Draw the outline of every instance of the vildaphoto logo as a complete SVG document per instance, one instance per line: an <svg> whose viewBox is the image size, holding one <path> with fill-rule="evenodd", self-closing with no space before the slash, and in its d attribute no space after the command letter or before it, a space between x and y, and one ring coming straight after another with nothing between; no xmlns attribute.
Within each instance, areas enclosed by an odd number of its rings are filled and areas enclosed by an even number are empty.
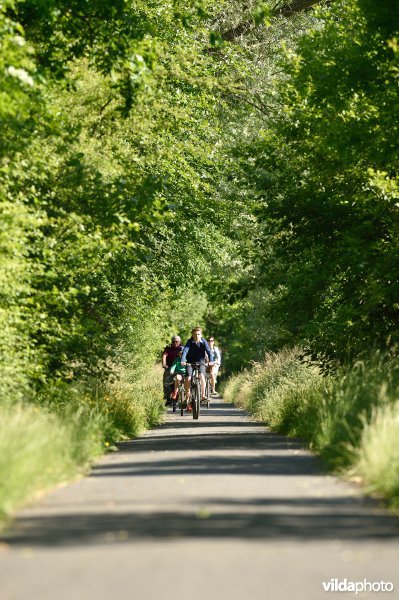
<svg viewBox="0 0 399 600"><path fill-rule="evenodd" d="M341 580L333 578L326 582L322 582L323 587L325 592L354 592L357 596L357 594L370 591L371 592L391 592L394 590L394 586L392 582L378 581L371 582L366 579L359 581L351 581L345 578Z"/></svg>

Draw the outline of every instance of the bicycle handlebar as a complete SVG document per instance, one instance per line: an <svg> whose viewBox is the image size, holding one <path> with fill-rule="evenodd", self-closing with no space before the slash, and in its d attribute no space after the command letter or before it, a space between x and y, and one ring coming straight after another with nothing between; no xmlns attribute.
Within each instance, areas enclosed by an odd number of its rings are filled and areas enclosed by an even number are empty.
<svg viewBox="0 0 399 600"><path fill-rule="evenodd" d="M201 362L188 362L186 361L183 363L180 364L195 366L199 367L203 365L206 366L206 364ZM208 365L213 366L214 364L214 362L210 363L208 363Z"/></svg>

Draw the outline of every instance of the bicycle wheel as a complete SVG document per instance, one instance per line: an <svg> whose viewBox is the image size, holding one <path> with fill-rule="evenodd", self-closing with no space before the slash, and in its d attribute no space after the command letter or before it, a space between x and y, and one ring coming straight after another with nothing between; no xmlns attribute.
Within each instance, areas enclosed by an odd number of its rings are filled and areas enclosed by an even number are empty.
<svg viewBox="0 0 399 600"><path fill-rule="evenodd" d="M194 384L191 388L191 404L193 419L194 419L198 418L197 413L197 404L196 391L196 387Z"/></svg>
<svg viewBox="0 0 399 600"><path fill-rule="evenodd" d="M193 385L191 389L191 403L193 419L198 419L198 405L197 392L196 385Z"/></svg>
<svg viewBox="0 0 399 600"><path fill-rule="evenodd" d="M211 381L209 377L207 377L206 382L206 390L205 394L207 399L206 405L208 409L209 407L211 396Z"/></svg>
<svg viewBox="0 0 399 600"><path fill-rule="evenodd" d="M180 402L180 413L182 417L184 413L184 406L185 398L184 387L181 387L179 394Z"/></svg>
<svg viewBox="0 0 399 600"><path fill-rule="evenodd" d="M201 388L199 380L195 385L193 389L193 407L192 405L193 411L193 419L198 419L199 417L200 408L201 396Z"/></svg>

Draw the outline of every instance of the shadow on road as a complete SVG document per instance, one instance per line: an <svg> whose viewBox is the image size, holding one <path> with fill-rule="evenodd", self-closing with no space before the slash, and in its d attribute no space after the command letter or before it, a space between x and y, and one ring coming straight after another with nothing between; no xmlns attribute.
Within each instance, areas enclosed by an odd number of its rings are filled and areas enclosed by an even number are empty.
<svg viewBox="0 0 399 600"><path fill-rule="evenodd" d="M244 476L255 475L277 475L281 476L318 475L322 473L318 461L311 455L285 456L239 456L235 455L224 457L206 455L202 457L183 456L179 458L163 459L146 462L135 461L130 463L115 463L111 465L100 466L93 470L92 477L163 476L177 475L181 476L198 475L240 475ZM195 444L197 452L201 452L201 444ZM189 452L186 447L185 453Z"/></svg>
<svg viewBox="0 0 399 600"><path fill-rule="evenodd" d="M269 449L278 450L299 449L303 448L303 444L297 440L290 440L282 436L278 436L265 431L265 433L241 431L240 432L227 434L214 432L209 433L205 432L200 435L190 436L186 434L180 434L159 435L130 442L125 442L118 445L121 452L130 453L134 456L139 453L148 452L156 452L197 451L212 450L216 451L231 450L243 450L247 449L251 451ZM94 471L103 468L99 466L94 468Z"/></svg>
<svg viewBox="0 0 399 600"><path fill-rule="evenodd" d="M255 498L254 503L259 510L249 513L244 510L201 511L197 513L167 511L146 513L141 511L112 513L80 514L20 519L14 533L2 540L9 544L27 546L58 546L140 541L152 539L163 540L192 538L266 540L303 539L301 540L321 539L362 541L368 539L386 539L399 537L398 521L389 515L372 515L361 512L357 514L353 504L347 498L337 499L332 503L328 500L310 500L306 498L296 498L291 505L285 498L280 507L278 499L265 499L265 504ZM273 512L261 512L266 507L273 507ZM252 501L247 501L245 505L237 508L248 508ZM298 510L304 510L303 514L298 514ZM223 498L220 505L224 506Z"/></svg>

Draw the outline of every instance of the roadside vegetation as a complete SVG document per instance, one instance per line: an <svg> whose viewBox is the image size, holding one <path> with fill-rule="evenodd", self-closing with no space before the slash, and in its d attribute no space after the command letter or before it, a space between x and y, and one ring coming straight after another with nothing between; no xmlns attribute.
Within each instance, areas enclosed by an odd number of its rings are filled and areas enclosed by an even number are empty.
<svg viewBox="0 0 399 600"><path fill-rule="evenodd" d="M0 6L0 127L0 405L4 418L0 420L0 519L38 491L72 476L121 439L134 436L163 419L162 375L155 365L169 336L177 331L184 335L196 323L205 321L207 297L197 282L207 278L212 260L213 273L221 272L227 255L238 253L224 231L239 209L208 206L220 173L218 120L213 89L217 65L211 55L202 54L203 47L213 47L203 25L210 3L205 0L187 8L184 3L111 2L8 0ZM222 247L221 259L214 253L214 243ZM218 68L217 77L223 87L223 76Z"/></svg>
<svg viewBox="0 0 399 600"><path fill-rule="evenodd" d="M0 520L6 520L17 506L52 486L86 472L89 465L107 450L115 450L115 442L137 436L146 429L159 423L163 419L164 409L160 387L160 368L150 368L146 377L133 381L128 380L125 373L119 373L115 379L101 386L96 382L74 385L58 385L46 390L42 397L37 397L35 403L21 402L0 406L0 479L2 483L0 497Z"/></svg>
<svg viewBox="0 0 399 600"><path fill-rule="evenodd" d="M350 367L343 367L331 372L325 372L321 363L312 361L298 348L267 354L261 363L255 363L251 368L231 377L225 387L224 398L246 409L256 418L271 427L274 431L302 439L314 451L320 454L331 468L344 475L363 483L366 491L385 496L393 507L399 508L399 447L398 426L399 370L396 358L375 354L370 361L359 361Z"/></svg>
<svg viewBox="0 0 399 600"><path fill-rule="evenodd" d="M399 7L393 0L252 0L138 1L120 0L5 0L0 7L0 389L1 516L7 515L38 490L72 476L120 439L133 436L162 420L161 374L155 365L170 334L188 335L192 325L203 324L222 346L225 376L232 375L227 392L276 429L304 438L339 468L350 469L371 488L395 499L399 490L396 445L376 441L394 439L397 426L396 361L399 341L398 133Z"/></svg>
<svg viewBox="0 0 399 600"><path fill-rule="evenodd" d="M231 371L238 373L227 384L226 394L249 408L255 416L279 431L304 438L334 466L363 482L366 490L382 494L397 507L399 482L397 428L399 391L397 381L399 268L397 263L398 157L397 130L399 9L391 0L344 0L318 6L292 36L292 44L276 54L274 77L263 85L269 105L264 111L266 125L236 148L237 161L242 163L242 178L256 199L252 271L248 269L246 294L240 290L222 315L224 331L231 331ZM241 372L241 358L246 357L247 369Z"/></svg>

